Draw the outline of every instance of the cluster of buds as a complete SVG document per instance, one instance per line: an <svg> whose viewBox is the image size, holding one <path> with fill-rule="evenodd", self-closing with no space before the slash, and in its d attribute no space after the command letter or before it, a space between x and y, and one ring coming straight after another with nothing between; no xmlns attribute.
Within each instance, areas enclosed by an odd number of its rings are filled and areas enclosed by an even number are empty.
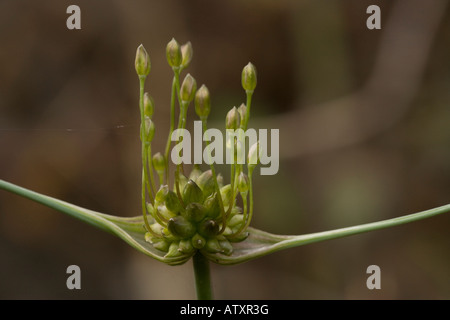
<svg viewBox="0 0 450 320"><path fill-rule="evenodd" d="M181 45L173 38L167 45L166 52L167 61L174 74L172 85L171 99L170 130L164 154L160 152L152 155L151 144L154 136L155 128L152 118L154 110L154 102L150 95L144 91L145 80L150 71L150 57L142 45L137 48L135 66L140 82L140 98L142 157L142 209L146 231L145 240L150 243L157 249L165 252L165 257L173 257L181 255L192 255L198 250L229 255L234 251L232 243L245 240L249 235L247 231L253 212L252 173L258 161L258 144L253 145L249 150L246 174L243 164L231 163L230 184L224 184L224 178L215 171L214 164L210 162L210 168L203 171L195 164L189 175L185 175L183 165L177 164L171 184L169 166L169 153L171 145L171 136L175 129L175 104L179 105L178 129L185 129L187 110L192 102L195 106L195 111L202 123L203 131L207 131L207 121L211 108L210 93L204 84L198 90L196 80L188 73L180 85L180 74L190 63L193 53L191 42ZM250 62L242 71L242 85L246 93L247 101L238 108L233 107L226 116L226 129L241 129L246 130L250 113L251 98L256 85L256 69ZM241 197L242 208L238 206L238 197ZM159 184L155 180L154 171L158 176ZM234 143L237 151L237 140L226 143Z"/></svg>

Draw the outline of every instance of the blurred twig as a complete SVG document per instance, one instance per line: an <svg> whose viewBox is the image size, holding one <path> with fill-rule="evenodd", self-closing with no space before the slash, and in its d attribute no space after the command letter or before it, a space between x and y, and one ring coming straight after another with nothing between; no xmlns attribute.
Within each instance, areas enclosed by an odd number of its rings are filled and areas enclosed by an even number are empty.
<svg viewBox="0 0 450 320"><path fill-rule="evenodd" d="M282 128L280 148L280 158L293 158L328 151L362 142L383 132L398 122L408 109L420 85L434 37L445 13L448 0L418 0L404 1L400 0L394 3L388 19L381 29L383 33L380 42L373 71L371 75L361 89L347 96L319 105L298 108L294 111L284 114L257 121L257 127L272 128Z"/></svg>

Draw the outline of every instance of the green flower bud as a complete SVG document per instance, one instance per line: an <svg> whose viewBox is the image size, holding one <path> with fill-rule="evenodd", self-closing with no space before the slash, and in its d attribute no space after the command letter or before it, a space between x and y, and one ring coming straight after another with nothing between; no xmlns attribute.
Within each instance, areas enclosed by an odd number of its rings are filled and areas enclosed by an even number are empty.
<svg viewBox="0 0 450 320"><path fill-rule="evenodd" d="M232 216L233 215L242 213L242 209L240 207L236 206L235 205L231 211Z"/></svg>
<svg viewBox="0 0 450 320"><path fill-rule="evenodd" d="M192 253L195 249L192 244L192 243L191 239L182 239L184 240L180 240L179 244L179 248L178 249L181 253L188 254Z"/></svg>
<svg viewBox="0 0 450 320"><path fill-rule="evenodd" d="M235 236L231 236L227 239L231 242L239 242L243 241L248 238L249 234L249 232L241 232L241 233Z"/></svg>
<svg viewBox="0 0 450 320"><path fill-rule="evenodd" d="M231 244L228 240L220 240L219 243L220 246L222 250L221 250L225 255L230 256L233 252L233 248Z"/></svg>
<svg viewBox="0 0 450 320"><path fill-rule="evenodd" d="M239 107L238 110L238 114L239 112L241 127L244 123L244 119L246 118L246 114L247 110L246 105L242 103Z"/></svg>
<svg viewBox="0 0 450 320"><path fill-rule="evenodd" d="M187 43L181 46L182 60L181 68L183 69L187 68L190 63L190 62L192 59L193 53L193 49L191 43L192 42L187 42Z"/></svg>
<svg viewBox="0 0 450 320"><path fill-rule="evenodd" d="M200 234L196 233L191 239L191 242L194 248L198 249L202 249L205 245L206 243L206 239L202 236Z"/></svg>
<svg viewBox="0 0 450 320"><path fill-rule="evenodd" d="M220 214L221 210L217 193L214 193L205 200L204 205L206 209L206 215L211 218L213 219L217 218Z"/></svg>
<svg viewBox="0 0 450 320"><path fill-rule="evenodd" d="M217 181L219 188L222 188L223 186L223 177L221 173L220 173L215 177L217 177Z"/></svg>
<svg viewBox="0 0 450 320"><path fill-rule="evenodd" d="M207 219L203 221L198 225L198 233L207 238L211 238L216 236L217 235L219 231L219 227L218 223L214 220L210 219Z"/></svg>
<svg viewBox="0 0 450 320"><path fill-rule="evenodd" d="M215 189L215 184L213 175L211 170L206 170L208 171L203 172L196 180L197 185L199 186L203 193L204 197L207 197L213 193Z"/></svg>
<svg viewBox="0 0 450 320"><path fill-rule="evenodd" d="M153 237L150 233L146 233L145 238L146 241L150 243L157 249L162 251L167 252L170 245L170 242L166 241L165 239Z"/></svg>
<svg viewBox="0 0 450 320"><path fill-rule="evenodd" d="M183 239L192 237L196 232L196 229L194 225L185 218L182 216L177 216L170 219L167 225L168 230L175 236Z"/></svg>
<svg viewBox="0 0 450 320"><path fill-rule="evenodd" d="M176 241L179 240L179 237L171 233L168 228L164 228L161 233L161 234L163 237L165 239L170 242Z"/></svg>
<svg viewBox="0 0 450 320"><path fill-rule="evenodd" d="M183 210L183 208L178 197L175 192L169 190L166 195L165 200L165 205L168 210L176 214L182 212Z"/></svg>
<svg viewBox="0 0 450 320"><path fill-rule="evenodd" d="M145 128L146 138L147 142L151 142L154 136L155 131L155 127L153 121L147 116L145 116Z"/></svg>
<svg viewBox="0 0 450 320"><path fill-rule="evenodd" d="M184 189L187 184L188 180L184 175L180 173L179 176L179 188L181 195L182 196ZM175 181L173 189L173 191L177 193L178 196L178 192L176 186L176 181Z"/></svg>
<svg viewBox="0 0 450 320"><path fill-rule="evenodd" d="M231 217L231 218L229 222L228 221L228 226L233 229L237 226L237 227L241 227L244 221L244 216L242 214L238 214Z"/></svg>
<svg viewBox="0 0 450 320"><path fill-rule="evenodd" d="M189 178L191 180L196 181L198 177L202 174L202 172L199 168L198 165L194 165L194 167L190 173Z"/></svg>
<svg viewBox="0 0 450 320"><path fill-rule="evenodd" d="M196 91L196 82L194 78L189 74L188 74L183 81L183 82L180 89L180 96L182 101L187 102L191 102L194 98Z"/></svg>
<svg viewBox="0 0 450 320"><path fill-rule="evenodd" d="M211 104L209 91L205 85L202 85L199 90L197 90L195 97L195 109L196 113L199 117L201 120L205 120L208 116L210 112L211 108Z"/></svg>
<svg viewBox="0 0 450 320"><path fill-rule="evenodd" d="M225 186L224 186L220 189L220 193L221 193L222 200L224 207L226 207L230 205L230 198L233 191L232 192L231 185L229 184Z"/></svg>
<svg viewBox="0 0 450 320"><path fill-rule="evenodd" d="M168 253L163 257L176 257L181 255L182 253L178 250L179 248L179 242L172 242L169 247L168 249Z"/></svg>
<svg viewBox="0 0 450 320"><path fill-rule="evenodd" d="M238 177L237 183L238 189L241 193L247 193L249 189L249 180L247 176L244 172L241 172L239 176Z"/></svg>
<svg viewBox="0 0 450 320"><path fill-rule="evenodd" d="M228 226L226 226L225 231L224 229L223 235L227 237L233 234L233 233L232 229Z"/></svg>
<svg viewBox="0 0 450 320"><path fill-rule="evenodd" d="M186 205L190 203L196 202L197 203L202 203L204 198L202 190L199 187L193 180L189 180L184 188L182 196L183 200L183 201Z"/></svg>
<svg viewBox="0 0 450 320"><path fill-rule="evenodd" d="M249 150L248 157L248 166L249 170L253 170L258 163L260 158L261 150L259 142L257 142L251 146Z"/></svg>
<svg viewBox="0 0 450 320"><path fill-rule="evenodd" d="M163 239L159 239L155 241L152 244L155 248L159 250L164 252L168 252L169 248L171 243Z"/></svg>
<svg viewBox="0 0 450 320"><path fill-rule="evenodd" d="M148 213L153 216L154 212L154 208L152 204L150 202L146 202L146 208Z"/></svg>
<svg viewBox="0 0 450 320"><path fill-rule="evenodd" d="M159 152L154 155L153 156L152 160L153 166L159 175L165 172L165 159L163 155Z"/></svg>
<svg viewBox="0 0 450 320"><path fill-rule="evenodd" d="M176 67L177 68L181 65L182 61L182 54L180 46L177 41L173 38L172 39L167 45L166 48L166 55L168 63L172 68Z"/></svg>
<svg viewBox="0 0 450 320"><path fill-rule="evenodd" d="M253 92L256 87L257 81L257 77L256 70L253 64L249 62L243 69L242 74L242 86L244 90Z"/></svg>
<svg viewBox="0 0 450 320"><path fill-rule="evenodd" d="M198 203L191 203L186 206L186 209L184 215L189 221L196 222L200 222L206 215L206 208L202 205Z"/></svg>
<svg viewBox="0 0 450 320"><path fill-rule="evenodd" d="M150 232L146 232L144 237L145 241L151 243L152 241L153 236Z"/></svg>
<svg viewBox="0 0 450 320"><path fill-rule="evenodd" d="M150 243L157 249L162 251L167 252L170 244L170 242L169 242L164 239L156 237L153 237L151 233L149 232L148 231L145 235L145 240Z"/></svg>
<svg viewBox="0 0 450 320"><path fill-rule="evenodd" d="M147 52L142 44L137 48L137 49L135 61L135 68L138 75L138 76L142 76L146 77L149 73L151 68L150 58Z"/></svg>
<svg viewBox="0 0 450 320"><path fill-rule="evenodd" d="M171 218L176 216L176 212L169 211L169 209L164 205L160 205L156 208L158 208L158 212L160 216L167 220Z"/></svg>
<svg viewBox="0 0 450 320"><path fill-rule="evenodd" d="M218 253L222 251L223 250L220 245L218 240L215 238L210 238L212 239L208 239L204 248L207 251L211 253Z"/></svg>
<svg viewBox="0 0 450 320"><path fill-rule="evenodd" d="M231 129L235 130L240 127L239 126L240 120L239 116L240 117L236 107L233 107L227 114L226 118L226 122L225 125L226 129Z"/></svg>
<svg viewBox="0 0 450 320"><path fill-rule="evenodd" d="M150 225L151 230L156 234L162 234L163 229L165 228L158 223L154 223Z"/></svg>
<svg viewBox="0 0 450 320"><path fill-rule="evenodd" d="M143 99L144 107L144 115L151 118L153 114L154 110L154 103L153 98L147 93L149 92L145 92L144 95Z"/></svg>
<svg viewBox="0 0 450 320"><path fill-rule="evenodd" d="M166 185L162 185L158 191L155 196L155 199L157 203L164 203L167 195L169 191L168 186Z"/></svg>

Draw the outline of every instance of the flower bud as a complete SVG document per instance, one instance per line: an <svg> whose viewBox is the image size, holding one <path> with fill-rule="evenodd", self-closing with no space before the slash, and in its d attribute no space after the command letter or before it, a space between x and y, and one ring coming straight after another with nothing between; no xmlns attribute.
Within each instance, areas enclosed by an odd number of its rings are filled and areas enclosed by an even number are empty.
<svg viewBox="0 0 450 320"><path fill-rule="evenodd" d="M144 95L143 99L144 109L144 115L151 118L153 114L154 110L154 103L153 98L147 93L149 92L145 92Z"/></svg>
<svg viewBox="0 0 450 320"><path fill-rule="evenodd" d="M164 228L165 227L163 227L158 223L154 223L150 225L151 231L156 234L161 235Z"/></svg>
<svg viewBox="0 0 450 320"><path fill-rule="evenodd" d="M221 173L218 173L216 177L217 177L217 182L219 186L219 188L223 187L223 177Z"/></svg>
<svg viewBox="0 0 450 320"><path fill-rule="evenodd" d="M168 252L169 248L171 243L170 242L165 240L165 239L160 238L156 238L153 242L152 240L152 245L157 249L161 251Z"/></svg>
<svg viewBox="0 0 450 320"><path fill-rule="evenodd" d="M196 82L194 78L189 74L184 78L182 85L181 84L180 94L181 100L185 102L191 102L194 98L196 91Z"/></svg>
<svg viewBox="0 0 450 320"><path fill-rule="evenodd" d="M246 114L247 110L246 105L243 103L239 106L238 111L240 117L241 127L244 123L244 119L246 118Z"/></svg>
<svg viewBox="0 0 450 320"><path fill-rule="evenodd" d="M145 116L145 128L146 138L147 142L151 142L154 136L155 130L154 124L152 120L147 116Z"/></svg>
<svg viewBox="0 0 450 320"><path fill-rule="evenodd" d="M206 208L202 205L198 203L191 203L186 206L186 209L184 215L189 221L196 222L200 222L206 215Z"/></svg>
<svg viewBox="0 0 450 320"><path fill-rule="evenodd" d="M191 239L191 242L194 248L198 249L202 249L205 245L206 243L206 239L202 236L200 234L196 233Z"/></svg>
<svg viewBox="0 0 450 320"><path fill-rule="evenodd" d="M209 197L205 200L204 204L206 211L206 215L211 218L213 219L217 218L220 214L221 210L217 193L215 193Z"/></svg>
<svg viewBox="0 0 450 320"><path fill-rule="evenodd" d="M253 64L249 62L243 69L242 74L242 86L244 90L253 92L256 87L257 81L256 69L255 68Z"/></svg>
<svg viewBox="0 0 450 320"><path fill-rule="evenodd" d="M220 191L224 207L226 207L230 205L230 197L233 191L232 192L231 185L230 184L223 186L220 190Z"/></svg>
<svg viewBox="0 0 450 320"><path fill-rule="evenodd" d="M167 185L162 185L156 194L155 197L156 202L160 203L164 203L166 198L169 191L169 189Z"/></svg>
<svg viewBox="0 0 450 320"><path fill-rule="evenodd" d="M190 173L189 178L190 179L194 181L196 181L198 177L202 174L202 172L198 166L199 165L194 165L194 166Z"/></svg>
<svg viewBox="0 0 450 320"><path fill-rule="evenodd" d="M167 225L168 230L175 236L184 239L192 237L196 232L196 229L194 225L185 218L184 217L180 215L181 216L177 216L170 219Z"/></svg>
<svg viewBox="0 0 450 320"><path fill-rule="evenodd" d="M153 207L152 203L148 202L146 202L146 208L148 213L152 215L153 215L154 211L154 207Z"/></svg>
<svg viewBox="0 0 450 320"><path fill-rule="evenodd" d="M182 54L180 46L177 41L173 38L172 39L167 45L166 48L166 55L168 63L172 68L176 67L177 68L181 65L182 61Z"/></svg>
<svg viewBox="0 0 450 320"><path fill-rule="evenodd" d="M233 232L229 226L226 226L225 231L224 229L223 235L227 237L232 235L233 233Z"/></svg>
<svg viewBox="0 0 450 320"><path fill-rule="evenodd" d="M248 166L249 170L253 170L254 168L258 163L260 158L261 152L261 150L259 142L257 142L251 146L248 155Z"/></svg>
<svg viewBox="0 0 450 320"><path fill-rule="evenodd" d="M163 204L164 205L158 205L157 208L158 211L157 214L167 220L176 216L176 213L171 211Z"/></svg>
<svg viewBox="0 0 450 320"><path fill-rule="evenodd" d="M170 242L176 241L180 239L179 238L170 232L168 228L164 228L161 233L164 239Z"/></svg>
<svg viewBox="0 0 450 320"><path fill-rule="evenodd" d="M215 188L215 184L213 175L211 170L208 170L204 172L196 179L197 186L198 185L202 190L204 197L207 197L213 193Z"/></svg>
<svg viewBox="0 0 450 320"><path fill-rule="evenodd" d="M202 85L196 93L195 98L195 110L200 119L203 120L207 118L210 112L211 108L210 96L209 91L205 85Z"/></svg>
<svg viewBox="0 0 450 320"><path fill-rule="evenodd" d="M153 235L149 232L146 232L144 236L145 241L151 243L152 243L153 238L154 239Z"/></svg>
<svg viewBox="0 0 450 320"><path fill-rule="evenodd" d="M219 227L218 223L214 220L210 219L207 219L203 221L198 225L198 233L207 238L211 238L216 236L217 235L219 231Z"/></svg>
<svg viewBox="0 0 450 320"><path fill-rule="evenodd" d="M205 250L211 253L218 253L222 251L222 249L220 245L218 240L215 238L210 238L212 239L208 239L205 245Z"/></svg>
<svg viewBox="0 0 450 320"><path fill-rule="evenodd" d="M235 130L239 127L240 118L238 111L236 107L233 107L227 114L226 118L226 122L225 125L226 129L230 129Z"/></svg>
<svg viewBox="0 0 450 320"><path fill-rule="evenodd" d="M158 174L164 173L165 169L165 159L163 155L159 152L155 154L154 154L152 158L153 167L154 167Z"/></svg>
<svg viewBox="0 0 450 320"><path fill-rule="evenodd" d="M244 221L244 216L241 214L236 214L230 219L227 225L232 228L238 227L242 227L241 226Z"/></svg>
<svg viewBox="0 0 450 320"><path fill-rule="evenodd" d="M233 252L233 248L231 244L228 240L219 240L219 244L222 250L222 251L225 255L230 256Z"/></svg>
<svg viewBox="0 0 450 320"><path fill-rule="evenodd" d="M179 244L179 248L178 249L181 253L188 254L192 253L195 249L192 244L191 239L182 239L184 240L180 240Z"/></svg>
<svg viewBox="0 0 450 320"><path fill-rule="evenodd" d="M183 201L186 205L190 203L196 202L197 203L202 203L203 201L203 193L201 189L199 187L193 180L189 180L184 188L182 198L183 196Z"/></svg>
<svg viewBox="0 0 450 320"><path fill-rule="evenodd" d="M183 211L183 209L179 199L175 192L169 190L166 195L165 198L165 205L168 210L176 214Z"/></svg>
<svg viewBox="0 0 450 320"><path fill-rule="evenodd" d="M247 176L244 172L241 172L239 176L238 177L237 183L238 189L241 193L245 193L248 192L249 188L249 180Z"/></svg>
<svg viewBox="0 0 450 320"><path fill-rule="evenodd" d="M179 248L179 242L172 242L169 247L168 249L168 253L164 256L165 258L168 257L173 257L180 256L182 253L178 250Z"/></svg>
<svg viewBox="0 0 450 320"><path fill-rule="evenodd" d="M137 49L135 61L135 68L138 75L139 76L146 76L149 74L151 67L150 58L147 52L142 44L137 48Z"/></svg>
<svg viewBox="0 0 450 320"><path fill-rule="evenodd" d="M185 175L184 175L181 173L179 173L179 188L180 192L183 192L184 189L187 184L188 180ZM177 193L176 184L174 184L174 185L174 191L176 191Z"/></svg>
<svg viewBox="0 0 450 320"><path fill-rule="evenodd" d="M187 68L190 63L190 62L192 59L193 54L193 50L191 42L187 42L187 43L181 46L182 59L181 68L183 69Z"/></svg>
<svg viewBox="0 0 450 320"><path fill-rule="evenodd" d="M249 236L249 232L242 232L234 236L234 235L228 238L229 241L234 242L239 242L243 241Z"/></svg>

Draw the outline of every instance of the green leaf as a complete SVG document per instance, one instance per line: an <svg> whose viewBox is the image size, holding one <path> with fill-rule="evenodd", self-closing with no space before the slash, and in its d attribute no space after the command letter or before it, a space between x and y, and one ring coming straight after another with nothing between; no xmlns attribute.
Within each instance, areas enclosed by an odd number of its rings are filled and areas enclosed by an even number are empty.
<svg viewBox="0 0 450 320"><path fill-rule="evenodd" d="M303 245L357 234L395 226L427 218L450 211L450 203L443 206L420 212L391 219L355 226L333 230L302 235L276 235L250 227L246 230L251 234L246 240L238 243L233 243L234 252L231 256L215 253L201 252L210 260L219 264L230 265L244 262L282 250ZM119 217L96 212L32 191L4 181L0 179L0 188L17 194L79 219L117 236L139 251L155 259L170 265L176 265L183 264L191 258L192 254L173 257L164 257L165 253L156 249L150 244L146 242L144 237L146 232L142 216L132 217Z"/></svg>
<svg viewBox="0 0 450 320"><path fill-rule="evenodd" d="M121 217L104 214L87 209L26 189L0 179L0 188L37 202L61 212L81 220L117 236L134 248L143 253L155 259L170 265L177 265L182 264L189 260L192 255L182 255L175 257L163 257L166 253L153 247L153 245L145 241L145 230L142 216L132 217Z"/></svg>
<svg viewBox="0 0 450 320"><path fill-rule="evenodd" d="M349 236L357 234L391 227L423 219L431 217L436 215L450 212L450 203L443 206L420 212L386 220L349 227L327 231L301 235L277 235L249 227L247 230L250 235L245 241L233 244L234 250L232 256L228 256L221 254L213 254L203 253L211 260L220 264L235 264L244 262L279 251L312 243Z"/></svg>

